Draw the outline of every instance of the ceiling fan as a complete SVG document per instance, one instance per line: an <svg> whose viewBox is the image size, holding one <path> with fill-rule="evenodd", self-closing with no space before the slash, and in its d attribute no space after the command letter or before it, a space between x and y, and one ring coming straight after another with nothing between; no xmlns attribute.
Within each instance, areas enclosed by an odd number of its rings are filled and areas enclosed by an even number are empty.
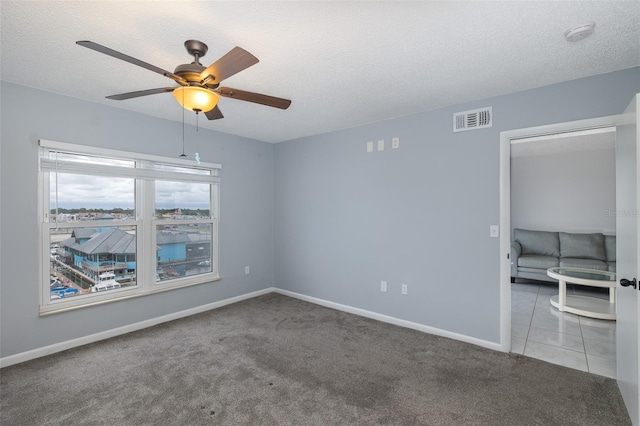
<svg viewBox="0 0 640 426"><path fill-rule="evenodd" d="M225 79L259 62L255 56L240 47L235 47L230 51L208 67L203 66L199 61L208 51L208 47L205 43L195 40L187 40L184 44L189 54L194 57L194 61L189 64L178 65L173 73L99 44L89 41L77 41L76 44L133 64L165 76L175 81L180 86L158 88L107 96L108 99L121 100L162 93L172 92L180 104L186 109L204 113L209 120L220 119L224 117L217 104L220 96L251 102L282 109L286 109L291 105L291 100L225 87L219 87L220 83Z"/></svg>

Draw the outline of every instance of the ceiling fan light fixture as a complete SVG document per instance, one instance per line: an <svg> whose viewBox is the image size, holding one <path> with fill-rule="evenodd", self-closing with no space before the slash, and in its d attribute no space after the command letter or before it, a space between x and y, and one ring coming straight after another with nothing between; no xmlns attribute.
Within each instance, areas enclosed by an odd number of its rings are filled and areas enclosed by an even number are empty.
<svg viewBox="0 0 640 426"><path fill-rule="evenodd" d="M175 89L172 93L176 99L185 109L193 111L196 110L204 112L207 112L215 108L219 100L219 96L213 91L197 86L184 86Z"/></svg>

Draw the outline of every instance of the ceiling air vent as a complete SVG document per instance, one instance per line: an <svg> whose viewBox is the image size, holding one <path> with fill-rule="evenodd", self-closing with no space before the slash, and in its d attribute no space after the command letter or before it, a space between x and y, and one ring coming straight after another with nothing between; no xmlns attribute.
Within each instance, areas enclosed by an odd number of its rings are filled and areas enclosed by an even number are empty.
<svg viewBox="0 0 640 426"><path fill-rule="evenodd" d="M492 107L483 108L456 113L453 116L453 131L456 132L492 127Z"/></svg>

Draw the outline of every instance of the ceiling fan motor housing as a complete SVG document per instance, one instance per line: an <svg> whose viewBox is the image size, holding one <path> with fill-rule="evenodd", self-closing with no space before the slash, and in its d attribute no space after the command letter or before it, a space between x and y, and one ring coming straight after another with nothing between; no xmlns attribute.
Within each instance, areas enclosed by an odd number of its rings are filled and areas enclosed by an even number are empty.
<svg viewBox="0 0 640 426"><path fill-rule="evenodd" d="M174 74L178 75L188 81L192 85L206 86L201 83L201 72L206 68L198 61L201 57L205 56L208 50L208 46L204 43L197 40L186 40L184 45L190 55L194 56L194 60L192 63L179 65L175 68Z"/></svg>
<svg viewBox="0 0 640 426"><path fill-rule="evenodd" d="M201 72L206 68L199 63L192 63L190 64L186 64L178 65L174 72L177 76L178 75L186 80L190 83L200 83L201 79L200 76Z"/></svg>

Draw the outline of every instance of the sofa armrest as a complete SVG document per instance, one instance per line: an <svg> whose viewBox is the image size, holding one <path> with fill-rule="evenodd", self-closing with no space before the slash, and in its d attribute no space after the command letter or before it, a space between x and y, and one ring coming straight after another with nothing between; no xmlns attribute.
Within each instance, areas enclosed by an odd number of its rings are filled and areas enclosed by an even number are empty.
<svg viewBox="0 0 640 426"><path fill-rule="evenodd" d="M516 278L517 274L518 259L522 253L522 249L521 245L517 242L512 242L511 245L511 252L510 256L511 268L511 276Z"/></svg>

